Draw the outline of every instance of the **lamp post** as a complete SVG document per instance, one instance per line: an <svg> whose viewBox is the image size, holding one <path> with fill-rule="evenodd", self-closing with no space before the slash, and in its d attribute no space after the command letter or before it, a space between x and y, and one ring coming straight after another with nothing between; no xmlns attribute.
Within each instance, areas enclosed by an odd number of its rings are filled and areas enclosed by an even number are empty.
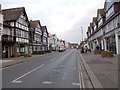
<svg viewBox="0 0 120 90"><path fill-rule="evenodd" d="M81 26L82 38L82 43L83 41L83 27Z"/></svg>

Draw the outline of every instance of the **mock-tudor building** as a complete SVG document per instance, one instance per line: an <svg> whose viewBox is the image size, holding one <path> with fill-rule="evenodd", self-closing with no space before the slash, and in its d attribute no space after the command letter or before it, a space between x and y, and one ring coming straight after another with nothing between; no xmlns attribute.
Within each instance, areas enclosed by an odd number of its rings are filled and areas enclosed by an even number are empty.
<svg viewBox="0 0 120 90"><path fill-rule="evenodd" d="M106 47L105 48L106 50L110 50L114 52L115 53L120 54L120 38L118 36L120 35L119 31L120 33L120 0L117 1L119 2L112 1L114 2L105 2L104 9L105 10L106 22L103 26L103 28L105 36L104 35L105 45Z"/></svg>
<svg viewBox="0 0 120 90"><path fill-rule="evenodd" d="M48 33L47 26L42 26L42 44L43 42L42 47L42 51L46 51L44 52L48 51L48 38L49 34Z"/></svg>
<svg viewBox="0 0 120 90"><path fill-rule="evenodd" d="M11 31L6 28L2 31L5 32L6 32L7 35L5 37L8 39L9 39L9 36L12 40L12 42L14 42L13 46L7 46L4 48L3 49L3 53L6 51L12 52L12 54L11 55L15 57L19 56L24 55L24 54L29 52L29 21L24 7L20 7L18 8L14 8L6 9L2 10L3 15L4 19L4 21L10 25L12 30ZM6 41L6 45L8 44L8 40ZM7 50L4 50L5 49Z"/></svg>
<svg viewBox="0 0 120 90"><path fill-rule="evenodd" d="M13 47L15 43L14 30L13 32L12 28L9 23L8 23L4 21L3 24L3 29L2 42L2 52L3 50L2 54L2 58L4 58L13 57L14 55L14 47Z"/></svg>
<svg viewBox="0 0 120 90"><path fill-rule="evenodd" d="M31 53L34 53L42 51L42 29L41 24L39 20L30 20L30 34L29 32L30 40L30 49Z"/></svg>
<svg viewBox="0 0 120 90"><path fill-rule="evenodd" d="M119 54L120 54L120 0L116 1L118 2L113 1L111 2L107 0L106 1L104 5L104 9L98 9L97 16L97 20L95 19L93 19L93 27L94 31L93 29L94 32L91 33L91 30L88 29L87 36L88 36L88 40L89 44L91 41L93 45L93 48L91 47L92 49L96 49L95 48L97 44L100 48L100 50L109 50L116 54L116 53Z"/></svg>

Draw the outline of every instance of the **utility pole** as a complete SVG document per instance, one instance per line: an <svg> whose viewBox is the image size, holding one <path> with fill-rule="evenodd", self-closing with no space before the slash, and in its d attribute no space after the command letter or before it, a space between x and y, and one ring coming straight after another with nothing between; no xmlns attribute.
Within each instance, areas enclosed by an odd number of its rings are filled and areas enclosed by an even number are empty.
<svg viewBox="0 0 120 90"><path fill-rule="evenodd" d="M82 43L83 41L83 27L81 26L82 38Z"/></svg>

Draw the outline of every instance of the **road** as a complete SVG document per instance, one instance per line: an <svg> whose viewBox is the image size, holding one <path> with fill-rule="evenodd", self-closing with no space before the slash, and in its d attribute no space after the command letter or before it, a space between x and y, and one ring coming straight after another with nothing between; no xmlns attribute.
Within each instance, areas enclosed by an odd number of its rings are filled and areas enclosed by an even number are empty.
<svg viewBox="0 0 120 90"><path fill-rule="evenodd" d="M78 63L79 58L78 57L78 53L76 49L70 49L72 50L67 50L63 52L55 52L57 53L41 56L38 58L34 58L34 60L32 60L18 64L8 67L2 70L3 80L3 88L80 88L81 86L81 79L80 75L81 71L80 70L80 66Z"/></svg>

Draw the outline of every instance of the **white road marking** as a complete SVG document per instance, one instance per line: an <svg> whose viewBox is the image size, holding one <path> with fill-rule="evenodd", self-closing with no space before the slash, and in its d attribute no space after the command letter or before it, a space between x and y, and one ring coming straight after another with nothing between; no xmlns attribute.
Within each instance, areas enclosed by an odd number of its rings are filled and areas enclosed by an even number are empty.
<svg viewBox="0 0 120 90"><path fill-rule="evenodd" d="M86 87L84 85L84 81L82 71L81 73L82 85L83 87L82 88Z"/></svg>
<svg viewBox="0 0 120 90"><path fill-rule="evenodd" d="M55 58L48 61L50 61L51 62L57 59L58 57Z"/></svg>
<svg viewBox="0 0 120 90"><path fill-rule="evenodd" d="M79 78L80 88L84 88L84 83L82 71L81 72L82 69L80 65L80 63L78 54L77 53L78 61L78 66Z"/></svg>
<svg viewBox="0 0 120 90"><path fill-rule="evenodd" d="M44 64L42 64L42 65L34 69L23 75L12 81L12 83L16 82L20 82L18 81L16 81L26 76L36 70L46 65Z"/></svg>
<svg viewBox="0 0 120 90"><path fill-rule="evenodd" d="M75 70L78 68L73 68Z"/></svg>
<svg viewBox="0 0 120 90"><path fill-rule="evenodd" d="M12 81L12 83L22 83L22 81Z"/></svg>
<svg viewBox="0 0 120 90"><path fill-rule="evenodd" d="M43 81L42 84L53 84L53 82L49 81Z"/></svg>
<svg viewBox="0 0 120 90"><path fill-rule="evenodd" d="M60 72L60 70L52 70L55 72Z"/></svg>
<svg viewBox="0 0 120 90"><path fill-rule="evenodd" d="M72 83L72 85L76 86L80 86L80 83Z"/></svg>
<svg viewBox="0 0 120 90"><path fill-rule="evenodd" d="M65 71L63 78L61 79L65 80L67 75L67 73Z"/></svg>

